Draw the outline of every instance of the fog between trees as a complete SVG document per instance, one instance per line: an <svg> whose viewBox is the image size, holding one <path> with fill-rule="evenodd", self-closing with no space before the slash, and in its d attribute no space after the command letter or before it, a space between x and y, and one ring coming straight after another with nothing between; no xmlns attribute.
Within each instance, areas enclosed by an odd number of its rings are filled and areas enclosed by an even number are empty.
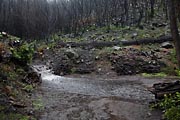
<svg viewBox="0 0 180 120"><path fill-rule="evenodd" d="M167 0L50 0L52 1L46 0L0 0L0 31L4 31L9 33L20 37L31 38L44 38L48 36L52 33L60 32L67 33L73 32L76 33L79 31L83 32L87 27L97 26L97 27L113 25L118 26L116 27L123 26L131 26L133 25L138 26L142 23L150 21L153 17L157 16L166 19L168 18L168 13Z"/></svg>

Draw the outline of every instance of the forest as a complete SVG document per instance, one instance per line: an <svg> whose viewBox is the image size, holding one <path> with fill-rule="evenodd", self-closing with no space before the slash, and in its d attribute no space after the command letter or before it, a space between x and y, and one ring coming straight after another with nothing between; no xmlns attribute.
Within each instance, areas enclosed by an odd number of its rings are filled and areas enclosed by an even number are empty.
<svg viewBox="0 0 180 120"><path fill-rule="evenodd" d="M0 31L5 31L9 33L20 37L31 38L47 38L50 34L59 32L64 33L68 33L72 32L77 33L80 31L85 31L85 29L91 26L101 27L104 26L108 26L112 24L116 26L135 26L139 27L143 25L143 23L147 23L157 16L161 19L166 20L168 19L168 0L0 0ZM177 8L180 5L176 4Z"/></svg>
<svg viewBox="0 0 180 120"><path fill-rule="evenodd" d="M0 120L180 120L180 37L179 33L180 29L180 0L0 0Z"/></svg>

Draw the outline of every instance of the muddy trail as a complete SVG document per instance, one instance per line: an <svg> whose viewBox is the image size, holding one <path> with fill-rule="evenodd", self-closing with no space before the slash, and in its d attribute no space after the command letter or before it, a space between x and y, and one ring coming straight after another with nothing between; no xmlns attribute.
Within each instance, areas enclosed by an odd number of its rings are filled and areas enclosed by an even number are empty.
<svg viewBox="0 0 180 120"><path fill-rule="evenodd" d="M171 80L167 78L160 79L144 78L140 76L120 76L116 79L112 79L104 80L97 78L90 79L82 78L71 78L58 76L51 73L51 70L47 69L45 65L35 65L34 67L37 72L41 73L42 79L42 84L33 97L36 99L41 99L44 108L39 112L42 113L38 116L40 120L161 120L161 112L156 110L157 111L151 111L149 107L149 103L155 99L153 94L148 90L152 84L164 81Z"/></svg>

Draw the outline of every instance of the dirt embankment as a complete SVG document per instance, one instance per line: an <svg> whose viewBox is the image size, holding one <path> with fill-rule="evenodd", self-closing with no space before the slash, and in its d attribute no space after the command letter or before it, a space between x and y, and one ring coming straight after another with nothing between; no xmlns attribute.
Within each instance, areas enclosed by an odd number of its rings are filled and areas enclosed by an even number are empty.
<svg viewBox="0 0 180 120"><path fill-rule="evenodd" d="M34 89L41 81L39 74L38 74L27 64L25 64L25 60L18 56L18 54L19 55L17 51L20 50L20 49L22 45L21 44L11 40L12 37L14 38L15 37L6 34L4 33L3 35L0 31L1 38L0 36L0 119L3 120L12 120L29 119L27 120L33 119L33 114L28 110L27 109L28 106L32 107L32 101L29 99ZM17 59L17 55L19 58L20 59ZM16 50L16 54L15 53Z"/></svg>
<svg viewBox="0 0 180 120"><path fill-rule="evenodd" d="M90 48L70 48L72 47L64 48L54 47L54 50L44 50L44 54L40 57L48 67L40 66L36 66L36 67L42 75L42 84L38 91L34 94L33 99L37 99L41 101L43 107L40 111L41 114L36 116L41 120L106 120L161 120L161 111L151 111L149 108L149 102L154 100L154 95L149 90L154 83L171 80L171 78L145 78L139 75L142 73L155 73L162 72L162 68L167 68L169 61L168 57L172 55L172 47L171 42L165 45L158 44L154 45L143 45L124 47L115 46L98 49L92 47ZM39 57L36 64L42 64ZM50 67L52 73L48 71Z"/></svg>
<svg viewBox="0 0 180 120"><path fill-rule="evenodd" d="M106 74L106 72L110 76L116 75L114 74L121 75L134 75L144 73L158 73L163 72L163 69L167 67L170 63L174 64L169 60L169 57L173 57L172 54L172 46L171 48L167 48L161 47L160 43L155 45L141 45L137 46L121 47L116 46L112 47L107 47L100 49L93 48L89 49L77 48L56 48L53 50L45 50L45 54L44 54L43 58L47 65L51 67L56 75L62 75L91 74L95 75ZM172 45L169 42L168 45Z"/></svg>

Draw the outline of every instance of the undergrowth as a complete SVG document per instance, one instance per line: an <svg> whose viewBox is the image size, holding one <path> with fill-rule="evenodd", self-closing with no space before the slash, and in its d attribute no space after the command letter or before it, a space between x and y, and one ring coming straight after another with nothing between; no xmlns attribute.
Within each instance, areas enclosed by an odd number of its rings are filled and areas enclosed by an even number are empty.
<svg viewBox="0 0 180 120"><path fill-rule="evenodd" d="M165 73L162 72L158 73L154 73L150 74L146 73L142 73L142 76L147 77L167 77L167 74Z"/></svg>
<svg viewBox="0 0 180 120"><path fill-rule="evenodd" d="M0 102L0 120L35 120L35 118L26 114L27 110L23 109L24 107L28 106L31 102L29 98L30 92L32 92L35 86L34 83L28 83L27 81L32 79L36 79L34 78L35 77L31 78L32 76L28 77L28 80L26 79L26 76L30 74L29 63L31 63L33 57L34 51L34 43L28 43L19 41L19 38L18 38L8 35L4 38L1 34L0 39Z"/></svg>
<svg viewBox="0 0 180 120"><path fill-rule="evenodd" d="M11 49L10 49L12 53L12 57L18 61L26 64L31 62L33 57L34 51L33 44L23 43L25 44L20 45L22 46L15 47L11 47Z"/></svg>
<svg viewBox="0 0 180 120"><path fill-rule="evenodd" d="M163 110L164 110L164 115L163 115L165 119L170 120L180 120L180 94L178 91L177 93L172 95L173 94L165 95L164 98L165 99L163 99L158 102L154 104L152 104L152 108L159 108Z"/></svg>

